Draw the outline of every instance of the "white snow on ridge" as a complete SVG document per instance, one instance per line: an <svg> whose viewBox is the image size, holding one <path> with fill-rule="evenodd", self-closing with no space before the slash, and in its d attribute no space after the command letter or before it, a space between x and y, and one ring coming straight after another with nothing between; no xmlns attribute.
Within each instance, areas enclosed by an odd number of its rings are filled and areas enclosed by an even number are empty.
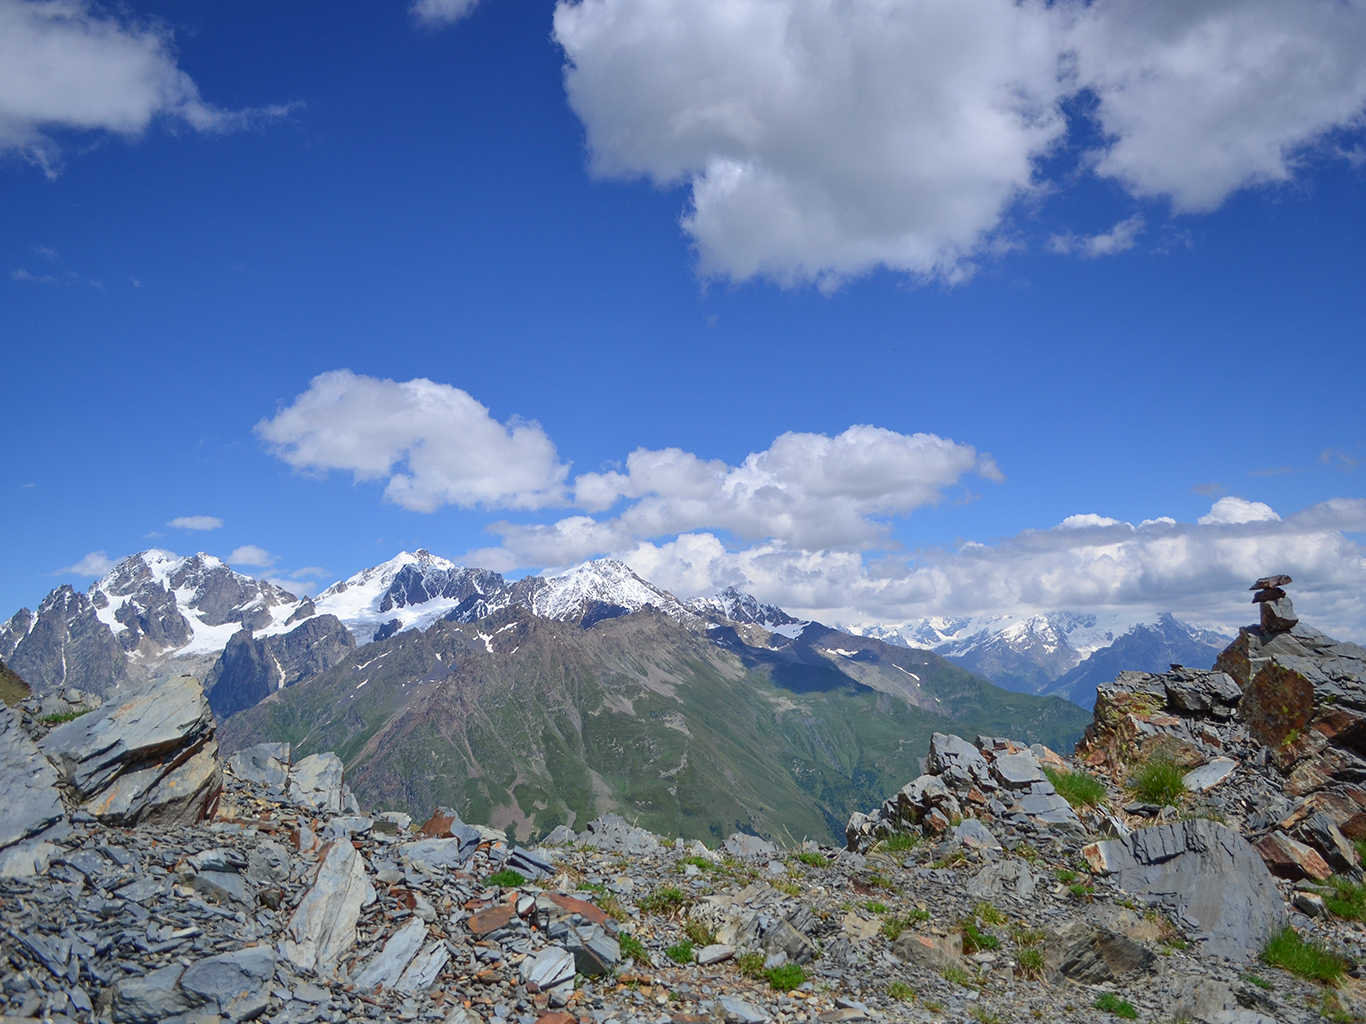
<svg viewBox="0 0 1366 1024"><path fill-rule="evenodd" d="M536 590L529 607L533 614L554 619L570 618L588 602L595 601L636 611L648 604L675 618L692 615L674 595L658 588L640 578L624 563L614 559L596 559L557 574L538 577L545 584Z"/></svg>

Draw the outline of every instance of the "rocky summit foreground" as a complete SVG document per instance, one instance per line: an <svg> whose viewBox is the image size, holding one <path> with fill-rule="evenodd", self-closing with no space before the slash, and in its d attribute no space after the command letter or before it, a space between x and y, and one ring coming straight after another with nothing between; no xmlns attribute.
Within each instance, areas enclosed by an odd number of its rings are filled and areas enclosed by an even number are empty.
<svg viewBox="0 0 1366 1024"><path fill-rule="evenodd" d="M1366 905L1357 846L1366 817L1357 723L1366 717L1366 652L1300 626L1277 582L1261 627L1245 629L1214 669L1124 674L1101 690L1094 722L1075 757L998 737L932 736L919 774L877 807L853 815L841 849L808 842L784 850L758 835L733 834L716 848L650 833L608 813L577 833L561 825L529 850L444 808L422 823L396 811L361 813L335 754L293 759L288 744L261 744L220 760L203 690L188 676L144 687L108 701L73 690L0 709L0 770L7 802L0 818L0 1015L8 1018L124 1022L427 1020L454 1024L616 1022L1151 1020L1215 1024L1356 1019L1366 1000L1357 977Z"/></svg>

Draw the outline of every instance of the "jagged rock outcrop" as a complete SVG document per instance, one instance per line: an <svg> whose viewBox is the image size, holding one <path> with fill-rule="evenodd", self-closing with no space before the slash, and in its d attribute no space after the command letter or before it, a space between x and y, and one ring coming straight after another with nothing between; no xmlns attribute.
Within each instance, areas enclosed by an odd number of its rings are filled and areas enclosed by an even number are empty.
<svg viewBox="0 0 1366 1024"><path fill-rule="evenodd" d="M1261 624L1243 628L1209 671L1178 667L1161 674L1123 673L1100 690L1093 723L1077 748L1079 756L1120 783L1152 756L1166 757L1189 769L1184 779L1189 790L1210 794L1211 810L1239 827L1274 875L1292 880L1322 880L1334 873L1355 873L1362 863L1352 840L1366 837L1366 650L1355 644L1340 642L1300 621L1284 588L1292 582L1288 576L1271 576L1256 581L1254 602L1261 607Z"/></svg>
<svg viewBox="0 0 1366 1024"><path fill-rule="evenodd" d="M134 824L142 820L165 824L198 821L217 788L219 772L213 719L201 685L193 676L183 676L163 683L152 682L127 693L123 699L53 728L37 746L58 769L63 783L80 809L107 824Z"/></svg>
<svg viewBox="0 0 1366 1024"><path fill-rule="evenodd" d="M910 830L926 836L941 836L951 831L979 844L994 842L990 833L976 833L974 819L997 823L1011 831L1032 832L1065 829L1080 833L1084 828L1074 809L1058 793L1043 771L1044 764L1070 771L1058 755L1039 743L1029 747L999 738L979 737L975 746L955 735L933 734L925 773L906 785L870 815L855 811L845 828L848 849L860 852L893 834Z"/></svg>

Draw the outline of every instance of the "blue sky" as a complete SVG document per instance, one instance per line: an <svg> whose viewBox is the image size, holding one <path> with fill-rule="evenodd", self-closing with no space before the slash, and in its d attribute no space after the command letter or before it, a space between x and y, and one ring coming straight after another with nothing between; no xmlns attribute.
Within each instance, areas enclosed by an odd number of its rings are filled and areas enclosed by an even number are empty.
<svg viewBox="0 0 1366 1024"><path fill-rule="evenodd" d="M612 553L684 596L735 581L766 598L842 621L1104 606L1238 623L1252 575L1290 570L1302 609L1343 633L1366 639L1363 355L1365 6L1305 0L1288 55L1255 57L1257 40L1285 37L1275 4L1226 3L1219 24L1185 25L1167 4L1169 23L1133 26L1117 5L1002 8L1021 22L996 40L1000 3L885 5L895 25L842 24L838 6L809 0L750 0L736 8L754 19L733 39L710 1L596 0L561 6L491 0L415 13L403 5L133 4L125 11L0 0L0 16L83 74L40 80L0 52L0 292L8 419L0 611L33 605L59 581L85 586L101 563L150 546L243 555L238 567L305 591L417 546L519 573ZM1172 52L1227 59L1274 94L1221 96L1198 76L1143 93L1135 67L1150 36L1152 68L1181 67ZM319 374L359 404L307 405ZM433 381L424 413L399 383ZM222 521L209 531L167 525L191 515ZM396 472L416 481L405 499L388 483ZM513 444L505 427L514 416L532 422Z"/></svg>

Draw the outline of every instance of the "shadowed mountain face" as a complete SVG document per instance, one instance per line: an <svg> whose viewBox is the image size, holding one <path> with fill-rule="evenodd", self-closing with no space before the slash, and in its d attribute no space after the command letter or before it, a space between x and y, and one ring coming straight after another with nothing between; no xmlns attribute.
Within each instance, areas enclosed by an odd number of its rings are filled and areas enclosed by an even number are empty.
<svg viewBox="0 0 1366 1024"><path fill-rule="evenodd" d="M224 722L219 736L229 751L267 740L289 740L299 755L336 749L348 766L348 781L365 805L382 805L424 815L437 805L452 805L469 819L516 826L520 837L543 835L560 822L577 825L612 809L664 834L716 838L740 829L827 839L840 836L851 809L876 801L919 772L917 761L934 731L1015 736L1065 748L1078 737L1090 716L1065 701L1004 692L930 652L898 648L810 623L791 638L748 624L680 620L650 608L585 624L535 617L522 608L507 608L475 623L441 621L425 631L409 630L359 648L323 673L277 692Z"/></svg>
<svg viewBox="0 0 1366 1024"><path fill-rule="evenodd" d="M1221 634L1191 626L1167 614L1160 617L1157 623L1138 625L1120 636L1111 644L1094 652L1074 668L1057 679L1046 691L1087 709L1095 706L1097 686L1112 680L1122 671L1164 672L1174 664L1203 669L1210 668L1230 639Z"/></svg>

